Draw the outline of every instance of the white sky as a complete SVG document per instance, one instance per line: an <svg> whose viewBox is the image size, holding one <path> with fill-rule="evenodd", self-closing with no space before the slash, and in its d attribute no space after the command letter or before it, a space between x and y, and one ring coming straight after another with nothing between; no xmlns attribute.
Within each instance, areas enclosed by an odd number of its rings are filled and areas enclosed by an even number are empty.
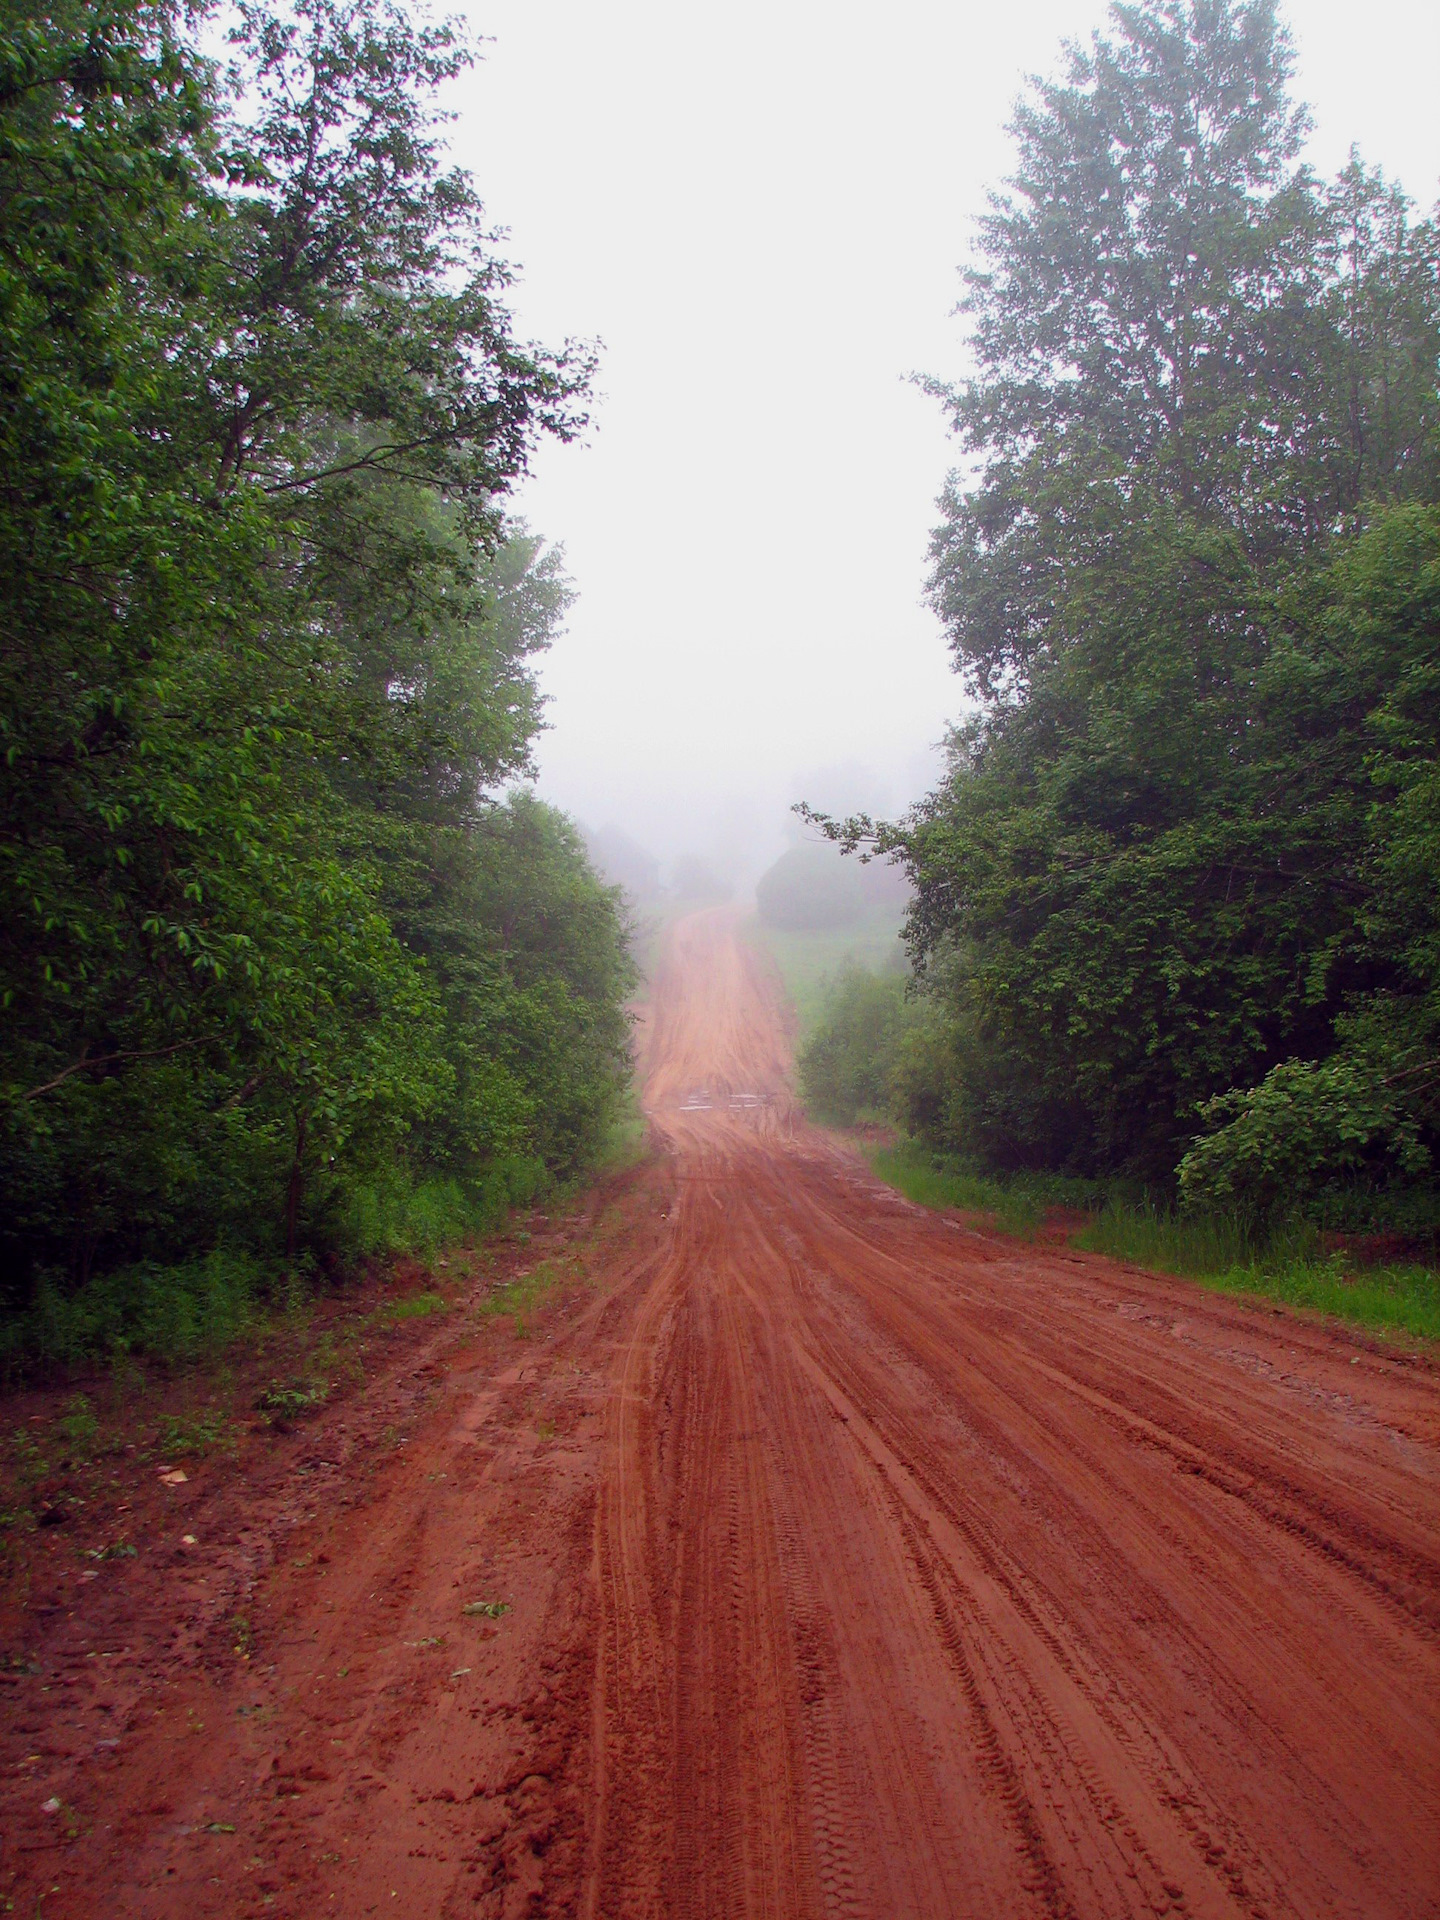
<svg viewBox="0 0 1440 1920"><path fill-rule="evenodd" d="M932 782L934 745L961 702L937 624L921 603L933 504L952 458L939 407L904 380L912 369L954 378L963 368L963 323L951 316L974 216L1011 164L1005 122L1027 72L1056 70L1060 38L1085 35L1105 17L1098 0L1011 0L1005 5L902 0L863 9L844 0L732 0L724 9L659 0L467 0L473 29L490 39L485 62L454 91L453 152L470 168L524 275L512 299L522 333L552 345L570 334L604 342L595 423L582 446L545 449L517 504L535 529L563 547L581 598L543 670L551 727L540 747L541 791L593 827L616 822L662 857L747 843L752 874L783 844L789 799L898 809ZM1354 141L1428 209L1440 189L1440 4L1426 0L1290 0L1299 57L1297 91L1315 111L1314 163L1332 172Z"/></svg>

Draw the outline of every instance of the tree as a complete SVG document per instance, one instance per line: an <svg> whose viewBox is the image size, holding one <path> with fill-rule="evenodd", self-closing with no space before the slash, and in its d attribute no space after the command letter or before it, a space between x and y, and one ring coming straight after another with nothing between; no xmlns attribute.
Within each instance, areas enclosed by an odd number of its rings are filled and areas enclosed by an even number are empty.
<svg viewBox="0 0 1440 1920"><path fill-rule="evenodd" d="M468 1170L502 1149L540 1155L538 1079L508 1081L501 1035L483 1071L448 1024L463 1012L418 923L442 899L489 911L472 875L492 856L495 789L525 770L541 712L529 658L552 633L567 599L557 560L505 520L505 497L540 435L570 436L582 420L589 354L518 343L503 301L507 280L470 181L443 164L433 94L469 57L448 27L419 27L386 0L300 0L286 11L239 8L228 80L195 49L180 11L131 0L115 11L78 3L10 23L0 41L0 725L0 864L7 910L0 924L0 1142L8 1287L19 1302L42 1272L82 1282L93 1268L139 1256L171 1258L235 1232L293 1264L304 1244L324 1246L347 1185L446 1128L468 1130ZM616 965L594 1071L614 1096L621 968ZM489 924L471 934L506 967L504 942ZM580 901L588 870L561 833Z"/></svg>
<svg viewBox="0 0 1440 1920"><path fill-rule="evenodd" d="M1371 994L1409 991L1409 961L1375 930L1380 870L1371 851L1377 734L1394 656L1341 635L1350 555L1435 496L1440 309L1435 228L1411 224L1403 196L1355 161L1327 188L1296 163L1304 118L1288 101L1289 46L1265 0L1149 0L1112 9L1113 33L1068 51L1063 80L1039 84L1016 115L1017 171L982 225L967 295L977 376L944 396L970 466L950 484L933 544L932 596L977 709L952 737L948 777L907 821L879 829L864 819L831 828L840 840L900 853L917 886L908 932L917 967L949 1008L954 1096L931 1106L967 1148L1003 1162L1169 1178L1213 1097L1257 1082L1286 1059L1324 1060L1348 1014Z"/></svg>

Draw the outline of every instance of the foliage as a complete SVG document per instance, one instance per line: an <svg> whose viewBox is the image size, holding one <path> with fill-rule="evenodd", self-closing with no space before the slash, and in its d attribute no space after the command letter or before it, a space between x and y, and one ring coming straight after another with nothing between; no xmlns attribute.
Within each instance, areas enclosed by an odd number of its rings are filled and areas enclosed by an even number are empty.
<svg viewBox="0 0 1440 1920"><path fill-rule="evenodd" d="M1440 238L1393 187L1355 160L1327 186L1296 162L1304 122L1286 97L1290 48L1267 0L1146 0L1112 10L1112 32L1070 52L1062 79L1038 86L1016 115L1017 170L982 225L967 288L976 378L943 394L968 464L944 497L930 590L977 709L952 735L945 780L905 821L830 823L840 843L897 853L916 885L907 940L935 1017L901 1079L907 1115L934 1142L998 1168L1043 1168L1171 1185L1183 1157L1190 1192L1253 1210L1357 1181L1376 1192L1424 1178L1435 1139L1440 601Z"/></svg>
<svg viewBox="0 0 1440 1920"><path fill-rule="evenodd" d="M1288 1061L1273 1069L1257 1088L1220 1095L1205 1104L1201 1114L1216 1129L1198 1140L1179 1164L1180 1191L1188 1203L1224 1209L1238 1207L1267 1214L1296 1205L1340 1175L1363 1173L1373 1165L1416 1177L1430 1171L1431 1156L1418 1137L1419 1125L1390 1077L1341 1053L1319 1063Z"/></svg>
<svg viewBox="0 0 1440 1920"><path fill-rule="evenodd" d="M869 973L850 964L831 985L821 1019L801 1049L798 1060L799 1083L806 1102L822 1120L851 1126L859 1118L887 1114L891 1107L897 1057L909 1016L904 976Z"/></svg>
<svg viewBox="0 0 1440 1920"><path fill-rule="evenodd" d="M567 437L580 425L589 357L517 343L502 299L507 280L470 180L442 164L433 95L469 58L450 27L417 26L387 0L299 0L287 10L237 9L227 73L201 56L178 9L126 0L114 10L73 3L7 22L0 39L0 859L7 910L0 922L0 1150L5 1298L11 1311L81 1337L64 1303L113 1274L139 1320L96 1297L80 1318L114 1340L155 1325L151 1295L216 1257L238 1273L342 1252L356 1196L395 1165L494 1196L517 1162L564 1174L590 1152L623 1081L624 925L567 824L532 800L487 798L526 769L541 710L529 660L554 634L569 598L556 558L504 517L504 497L542 433Z"/></svg>

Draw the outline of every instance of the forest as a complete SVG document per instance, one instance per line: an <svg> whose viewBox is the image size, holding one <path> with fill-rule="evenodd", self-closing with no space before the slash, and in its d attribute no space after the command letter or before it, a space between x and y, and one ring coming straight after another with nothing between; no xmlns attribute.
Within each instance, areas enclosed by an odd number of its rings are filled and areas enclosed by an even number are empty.
<svg viewBox="0 0 1440 1920"><path fill-rule="evenodd" d="M520 786L542 715L533 661L558 630L571 595L559 560L506 507L541 437L571 438L584 422L592 354L517 340L506 304L507 272L470 179L444 162L436 91L472 57L451 27L421 24L384 0L238 5L226 31L168 3L60 3L8 13L0 43L0 819L5 911L0 921L0 1359L65 1358L119 1345L172 1353L223 1330L252 1300L340 1272L367 1254L463 1235L595 1163L629 1085L627 912L596 875L573 825Z"/></svg>
<svg viewBox="0 0 1440 1920"><path fill-rule="evenodd" d="M0 40L0 872L0 1363L134 1346L170 1351L371 1256L479 1231L600 1160L628 1098L632 925L573 824L523 785L543 715L534 669L571 603L562 562L508 504L540 443L573 440L587 423L594 353L517 338L506 266L472 180L446 161L440 95L474 55L457 31L380 0L243 1L220 19L145 0L9 12ZM1293 1214L1434 1242L1440 1213L1440 228L1358 155L1332 180L1307 167L1290 42L1269 0L1143 0L1031 88L1014 115L1015 170L991 198L964 275L971 378L932 388L959 448L932 542L929 592L964 690L940 785L902 819L810 817L872 877L792 865L761 883L761 909L780 927L798 886L829 925L908 882L908 975L846 976L800 1063L817 1112L884 1115L927 1151L988 1176L1055 1175L1262 1227Z"/></svg>
<svg viewBox="0 0 1440 1920"><path fill-rule="evenodd" d="M968 699L938 787L901 820L813 818L844 848L898 863L914 887L905 930L913 981L843 980L802 1063L813 1104L841 1118L879 1111L955 1164L998 1175L1063 1174L1260 1226L1291 1215L1389 1229L1435 1243L1440 1074L1440 230L1355 152L1337 179L1320 179L1300 159L1308 122L1291 95L1292 47L1272 5L1146 3L1112 8L1110 32L1068 49L1060 78L1035 83L1013 119L1015 167L983 218L964 282L973 378L931 390L948 413L960 454L932 540L929 591Z"/></svg>

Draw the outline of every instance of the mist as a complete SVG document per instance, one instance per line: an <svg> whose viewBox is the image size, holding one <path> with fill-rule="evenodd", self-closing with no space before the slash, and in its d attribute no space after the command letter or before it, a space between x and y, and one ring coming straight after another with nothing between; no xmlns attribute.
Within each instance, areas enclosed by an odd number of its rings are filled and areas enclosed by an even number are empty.
<svg viewBox="0 0 1440 1920"><path fill-rule="evenodd" d="M1093 0L1026 0L1003 10L906 0L883 11L791 0L711 11L638 0L496 0L470 8L474 29L490 38L483 64L453 90L455 156L473 169L522 275L510 294L521 329L543 340L586 335L603 343L593 425L578 445L545 447L514 504L536 531L562 546L579 597L565 635L542 666L550 726L538 751L538 789L592 829L620 828L664 865L695 853L743 889L790 841L793 801L898 812L934 783L938 744L965 704L936 621L922 601L935 499L956 456L941 409L908 376L964 377L964 322L953 313L974 220L1011 163L1005 124L1028 71L1055 71L1062 36L1086 37L1106 14ZM1353 7L1310 0L1287 9L1297 48L1296 91L1314 110L1310 162L1327 174L1344 163L1351 141L1428 207L1440 180L1440 120L1433 112L1440 11L1417 0L1377 0L1357 35Z"/></svg>

